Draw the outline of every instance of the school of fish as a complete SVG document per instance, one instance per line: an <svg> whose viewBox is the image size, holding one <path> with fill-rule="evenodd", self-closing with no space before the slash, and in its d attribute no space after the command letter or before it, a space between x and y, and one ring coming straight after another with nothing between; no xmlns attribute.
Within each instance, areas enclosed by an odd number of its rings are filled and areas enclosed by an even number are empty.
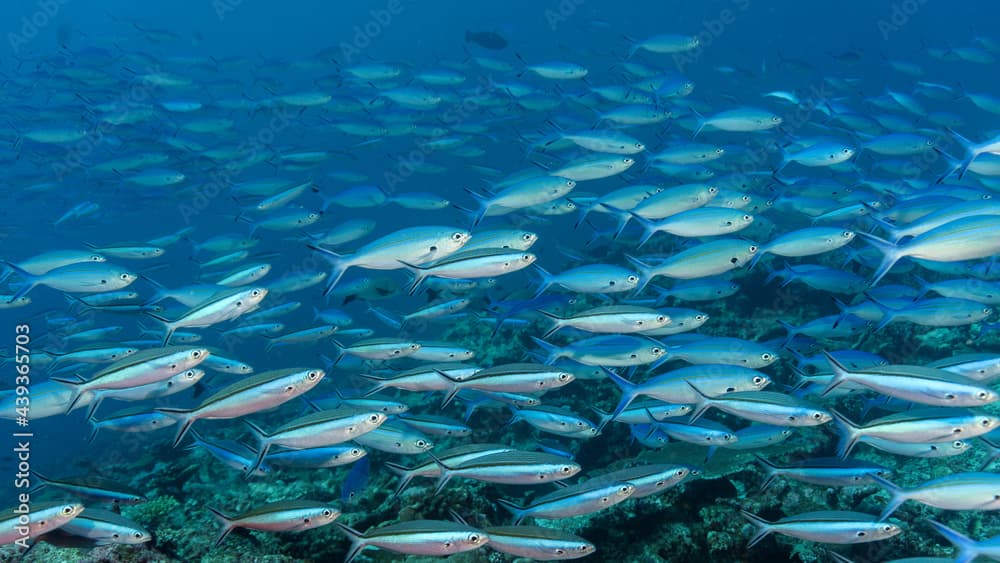
<svg viewBox="0 0 1000 563"><path fill-rule="evenodd" d="M230 506L200 498L198 519L219 523L206 549L222 549L232 532L304 532L332 524L346 562L368 549L436 557L476 550L538 560L612 560L573 517L625 510L649 497L672 498L700 477L729 483L720 459L740 459L761 488L719 500L743 534L733 552L751 562L757 549L788 557L801 542L823 545L836 560L890 560L892 548L875 558L851 544L895 542L910 532L953 546L958 561L1000 557L1000 539L966 527L951 514L1000 510L1000 474L988 470L1000 452L999 353L987 350L1000 289L1000 138L978 122L1000 114L1000 96L934 80L936 64L985 73L1000 55L1000 42L974 35L965 46L929 47L914 60L885 59L885 84L851 75L859 52L840 52L824 66L781 56L756 69L722 66L700 70L716 78L704 86L677 69L678 56L698 66L699 36L677 30L648 37L620 37L613 65L580 50L561 60L538 59L495 32L471 30L456 38L456 56L421 64L344 58L335 47L300 60L222 59L171 52L171 32L134 26L156 50L107 44L26 58L3 82L8 198L20 212L5 219L0 315L32 336L30 352L4 351L5 370L31 366L29 423L90 427L71 439L111 449L128 435L170 450L175 462L212 465L233 479L218 487ZM127 475L75 470L70 458L62 466L31 469L32 502L30 528L19 531L15 507L0 515L0 542L55 550L156 542L157 527L128 518L130 507L152 500ZM344 477L342 488L323 495L252 498L249 482L302 481L331 470ZM776 510L795 489L839 498L836 509ZM0 417L14 419L28 402L13 388L0 396ZM917 478L899 469L913 457L941 464L935 478ZM366 495L387 482L391 512L365 512ZM429 503L467 489L495 511L484 514L467 501ZM634 523L679 509L666 501ZM37 248L39 225L59 244ZM951 354L927 344L952 334ZM985 466L968 460L986 451Z"/></svg>

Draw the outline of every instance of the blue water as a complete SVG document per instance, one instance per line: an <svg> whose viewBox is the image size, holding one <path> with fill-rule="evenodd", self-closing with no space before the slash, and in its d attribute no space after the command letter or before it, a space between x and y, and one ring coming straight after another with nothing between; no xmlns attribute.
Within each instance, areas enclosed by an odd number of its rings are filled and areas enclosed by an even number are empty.
<svg viewBox="0 0 1000 563"><path fill-rule="evenodd" d="M594 0L501 3L397 0L342 3L309 0L285 4L244 0L179 0L173 3L45 1L0 4L0 132L0 259L16 263L48 250L147 241L188 227L195 230L156 260L111 260L166 287L203 282L190 245L227 232L249 236L254 196L233 201L231 185L270 177L317 186L285 208L320 211L323 199L355 184L376 184L388 195L428 191L464 208L476 205L464 188L482 192L503 177L525 169L554 168L583 149L545 155L528 150L534 138L553 134L552 121L577 131L600 125L596 114L621 104L583 100L592 86L635 82L622 63L639 62L660 73L676 73L695 85L690 97L661 101L682 118L694 104L706 115L739 106L763 107L782 115L790 129L749 134L707 131L697 141L726 146L729 156L712 164L720 175L739 168L741 154L771 140L767 161L750 167L767 178L781 160L778 148L802 137L838 136L857 145L865 134L829 122L827 105L805 111L762 95L780 89L811 99L816 92L867 117L890 114L906 119L957 158L965 150L944 125L885 104L886 91L914 94L931 110L952 112L962 121L953 128L976 142L994 137L1000 116L972 105L962 92L997 93L997 65L934 55L929 48L967 47L995 32L996 4L978 1L953 4L926 0L815 2L738 0L611 3ZM636 505L634 530L622 512L602 523L574 521L572 531L593 540L598 550L587 561L643 556L676 559L769 560L793 557L793 542L766 540L768 547L712 550L697 512L678 518L677 507L740 506L759 479L723 462L708 467L712 484L693 484L675 505ZM180 453L169 448L169 433L104 434L87 445L88 426L80 411L32 421L31 467L47 475L96 475L124 479L140 470L170 475ZM389 279L397 291L387 299L323 300L323 283L266 301L264 307L299 300L303 307L280 320L289 332L315 326L312 308L340 307L377 336L454 341L490 358L496 350L537 351L527 336L544 333L544 323L504 330L492 341L471 317L397 333L367 312L369 304L401 317L428 303L426 295L408 296L406 274L358 269L349 271L342 284L366 276ZM351 209L333 204L307 229L254 230L260 241L245 261L271 264L264 286L289 273L327 271L330 265L305 247L304 233L323 233L347 219L368 218L376 222L375 232L336 249L342 253L401 228L433 224L469 228L470 218L456 209L412 210L389 204ZM774 318L796 325L836 312L828 293L810 290L786 294L764 284L765 268L735 273L742 290L728 300L690 305L712 313L704 334L764 341L781 336ZM81 316L88 328L121 325L113 343L148 338L140 347L157 347L162 331L157 320L137 313L80 312L58 290L37 287L28 306L0 310L0 350L11 356L16 325L31 325L31 353L71 351L45 317ZM589 245L591 228L573 229L574 215L487 218L485 227L522 227L538 234L537 263L552 273L594 261L628 266L625 256L671 255L688 244L675 239L638 250L632 237ZM905 325L861 343L820 341L819 348L859 348L893 357L894 363L921 363L959 353L994 352L997 343L963 324L935 342L925 326ZM190 330L259 372L291 366L322 366L320 355L337 356L332 344L294 345L265 352L263 337L231 341L218 334L237 323ZM602 194L629 184L679 185L690 181L649 172L644 155L691 139L691 122L622 127L649 147L634 168L620 177L580 181L577 193ZM345 121L416 124L460 135L483 152L470 158L422 147L421 135L351 136L334 129ZM380 89L410 85L421 70L448 66L468 77L463 85L434 87L452 97L431 109L406 109L380 98ZM372 453L368 496L343 509L354 527L394 521L384 497L395 485L380 462L413 463L415 458ZM136 171L98 171L101 162L143 152L164 152L170 159L150 167L182 171L185 180L172 185L138 186L129 180ZM627 430L616 428L576 448L586 471L603 471L619 459L650 451L628 442ZM890 184L900 179L876 168L880 158L867 153L854 157L855 169L793 168L790 174L862 188L869 179ZM222 504L235 513L282 496L273 490L252 499L240 477L202 456L223 487L197 504ZM552 110L462 106L472 95L512 96L498 82L524 83L558 102ZM591 406L613 409L620 392L606 382L578 381L554 402L592 419ZM294 560L310 552L309 542L341 542L343 548L322 551L322 557L343 556L347 543L331 528L252 547L255 557L273 551ZM520 271L473 295L470 310L489 316L487 305L535 288L538 276ZM502 429L506 413L471 421L476 441L527 444L541 435L525 425ZM643 52L627 57L632 40L667 32L697 35L701 46L675 55ZM525 71L521 61L569 61L588 68L587 81L550 81ZM762 242L810 221L764 208L747 238ZM282 106L274 97L297 92L322 92L358 104L350 111ZM349 375L376 368L349 358L329 371L317 396L365 385ZM974 471L976 461L931 461L893 479L909 486L948 471ZM211 373L197 397L190 391L143 405L189 407L238 377ZM399 65L401 78L383 83L347 79L345 68L376 62ZM906 544L897 538L900 556L943 551L922 539L921 515L906 514ZM800 438L785 461L832 454L833 430ZM674 558L657 518L692 526L693 548ZM104 103L151 113L136 124L108 124ZM260 161L239 169L205 151L248 148ZM199 430L214 437L238 438L243 428L237 421L200 421ZM183 130L187 121L201 117L230 119L233 127L207 134ZM281 155L299 151L328 151L327 159L299 169L282 162ZM949 170L935 157L918 169L919 194ZM42 143L29 137L52 128L87 131L81 140ZM495 32L508 44L496 51L465 41L466 30ZM767 507L768 520L803 511L805 493ZM297 403L276 414L251 414L271 429L304 412ZM388 506L427 518L448 519L446 505ZM764 370L783 384L792 382L789 355ZM160 104L181 99L206 104L191 114L165 111ZM142 77L157 72L191 82L181 87L147 84ZM945 86L951 94L933 99L917 94L920 80ZM977 540L998 529L997 519L976 512ZM482 55L511 64L511 72L487 71L472 61ZM0 453L0 483L12 482L17 458ZM439 414L436 401L401 393L420 413ZM890 69L887 59L917 63L924 71L919 77ZM83 201L96 203L100 211L78 218L65 215ZM477 498L520 498L517 488L492 489ZM887 559L889 553L843 550L858 561ZM998 198L990 177L963 183ZM621 293L586 297L590 306L621 302ZM4 389L14 387L14 366L8 362L0 371ZM129 287L147 299L156 288L142 278ZM252 107L226 110L212 105L220 100L245 101ZM747 533L729 522L729 540L743 546ZM19 489L4 484L0 498L14 505ZM95 366L80 365L61 376L88 377ZM844 222L844 228L879 232L868 222ZM108 401L98 416L132 405ZM972 516L948 523L967 534ZM757 203L776 197L773 191L754 189ZM50 377L40 366L32 371L34 384ZM288 473L288 481L309 482L307 472ZM14 293L21 281L7 280L0 293ZM872 273L869 263L849 268L863 277ZM844 510L845 496L820 508ZM506 523L507 514L495 508L492 524ZM180 140L198 142L198 149L170 146ZM878 513L881 500L854 509ZM363 179L344 181L330 176L349 172ZM206 545L185 555L208 557ZM612 223L599 216L593 223L606 230ZM429 173L413 169L426 164L441 167ZM916 284L904 272L894 282ZM49 546L39 560L59 556ZM831 77L848 86L829 90ZM497 363L523 360L513 352ZM167 318L184 311L174 302ZM739 519L736 511L715 521ZM796 560L813 561L818 550Z"/></svg>

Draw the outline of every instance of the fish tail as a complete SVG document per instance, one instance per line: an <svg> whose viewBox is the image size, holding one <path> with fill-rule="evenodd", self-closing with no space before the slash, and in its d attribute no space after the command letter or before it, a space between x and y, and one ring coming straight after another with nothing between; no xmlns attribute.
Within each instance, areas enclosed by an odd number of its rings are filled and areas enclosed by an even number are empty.
<svg viewBox="0 0 1000 563"><path fill-rule="evenodd" d="M979 556L978 544L970 538L943 524L928 518L927 522L933 526L941 535L955 547L958 552L955 561L957 563L970 563Z"/></svg>
<svg viewBox="0 0 1000 563"><path fill-rule="evenodd" d="M28 494L35 494L52 481L32 468L30 472L33 477L40 483L31 487Z"/></svg>
<svg viewBox="0 0 1000 563"><path fill-rule="evenodd" d="M748 265L747 270L752 270L761 259L767 252L762 248L753 255Z"/></svg>
<svg viewBox="0 0 1000 563"><path fill-rule="evenodd" d="M400 481L397 486L393 496L393 498L398 498L411 482L413 478L410 468L391 462L385 462L385 466L393 473L400 477Z"/></svg>
<svg viewBox="0 0 1000 563"><path fill-rule="evenodd" d="M50 379L68 386L72 389L72 394L68 403L65 413L70 413L76 406L82 396L82 382L78 380L73 380L55 377L51 377Z"/></svg>
<svg viewBox="0 0 1000 563"><path fill-rule="evenodd" d="M385 389L386 388L385 381L381 378L368 374L357 374L363 378L375 382L375 386L368 390L363 394L364 397L368 397L377 393ZM332 359L331 361L327 363L332 363Z"/></svg>
<svg viewBox="0 0 1000 563"><path fill-rule="evenodd" d="M220 545L225 539L236 527L233 522L231 517L227 515L215 508L210 506L206 506L206 509L212 513L222 526L221 530L214 543L214 547Z"/></svg>
<svg viewBox="0 0 1000 563"><path fill-rule="evenodd" d="M870 475L871 480L883 488L890 496L890 500L888 504L879 516L878 521L883 521L891 515L908 498L905 491L901 488L893 483L875 474Z"/></svg>
<svg viewBox="0 0 1000 563"><path fill-rule="evenodd" d="M920 292L915 298L914 296L914 301L918 301L931 291L930 287L931 283L918 275L913 274L912 276L919 286Z"/></svg>
<svg viewBox="0 0 1000 563"><path fill-rule="evenodd" d="M510 501L503 499L499 499L495 502L508 511L514 516L514 520L512 524L513 526L519 525L526 515L526 510L522 507Z"/></svg>
<svg viewBox="0 0 1000 563"><path fill-rule="evenodd" d="M345 346L336 340L330 337L330 342L334 345L337 350L337 355L329 365L329 369L331 369L337 365L344 357L346 355L345 351Z"/></svg>
<svg viewBox="0 0 1000 563"><path fill-rule="evenodd" d="M451 384L450 388L447 392L444 398L442 399L441 408L447 407L454 399L461 390L461 386L457 384L457 382L441 372L437 372L442 376L446 378Z"/></svg>
<svg viewBox="0 0 1000 563"><path fill-rule="evenodd" d="M636 296L648 285L652 278L652 266L636 258L626 254L625 257L640 273L640 280L634 292Z"/></svg>
<svg viewBox="0 0 1000 563"><path fill-rule="evenodd" d="M465 191L479 204L479 208L474 213L472 217L472 226L475 227L479 225L485 217L491 206L489 199L469 188L465 188Z"/></svg>
<svg viewBox="0 0 1000 563"><path fill-rule="evenodd" d="M837 319L833 324L833 328L837 328L838 326L849 314L848 312L849 306L838 298L833 296L834 303L840 312L840 314Z"/></svg>
<svg viewBox="0 0 1000 563"><path fill-rule="evenodd" d="M258 444L258 451L255 460L247 470L245 478L249 479L258 469L269 451L271 444L266 433L260 427L249 421L244 419L243 422L248 428Z"/></svg>
<svg viewBox="0 0 1000 563"><path fill-rule="evenodd" d="M581 205L576 201L571 198L566 198L571 202L577 205L580 213L574 225L574 229L579 228L581 224L585 221L587 217L597 204L593 204L585 206Z"/></svg>
<svg viewBox="0 0 1000 563"><path fill-rule="evenodd" d="M754 456L761 465L766 474L766 479L762 482L758 493L762 493L766 491L778 476L777 473L778 467L759 454L754 454Z"/></svg>
<svg viewBox="0 0 1000 563"><path fill-rule="evenodd" d="M778 319L776 322L784 329L786 330L787 334L785 339L780 346L782 348L787 348L797 334L797 329L792 325L784 320Z"/></svg>
<svg viewBox="0 0 1000 563"><path fill-rule="evenodd" d="M541 277L541 282L532 299L536 299L539 297L553 284L554 276L549 272L543 268L536 262L533 265Z"/></svg>
<svg viewBox="0 0 1000 563"><path fill-rule="evenodd" d="M547 354L544 363L547 365L551 365L562 356L560 348L552 344L531 335L531 340L543 350Z"/></svg>
<svg viewBox="0 0 1000 563"><path fill-rule="evenodd" d="M853 449L862 435L859 427L835 409L831 408L830 411L834 421L839 427L842 434L841 438L838 444L838 449L837 454L840 459L845 459Z"/></svg>
<svg viewBox="0 0 1000 563"><path fill-rule="evenodd" d="M408 290L408 295L414 295L423 282L428 276L426 272L427 269L398 259L397 261L412 272L415 277Z"/></svg>
<svg viewBox="0 0 1000 563"><path fill-rule="evenodd" d="M95 419L93 417L89 417L88 422L91 426L91 431L88 436L87 440L87 444L91 444L96 437L100 428L96 423Z"/></svg>
<svg viewBox="0 0 1000 563"><path fill-rule="evenodd" d="M789 280L794 277L794 272L790 270L787 266L779 270L766 265L765 267L768 269L768 274L764 281L764 285L769 284L775 279L780 277L787 272L789 276ZM781 286L787 285L787 281Z"/></svg>
<svg viewBox="0 0 1000 563"><path fill-rule="evenodd" d="M617 222L612 239L617 240L619 239L633 216L623 210L619 211L615 211L615 208L604 203L600 203L601 206L612 210L612 211L616 216Z"/></svg>
<svg viewBox="0 0 1000 563"><path fill-rule="evenodd" d="M189 409L184 409L161 407L153 410L178 419L178 426L173 443L174 448L181 442L193 423L197 420L193 415L194 411Z"/></svg>
<svg viewBox="0 0 1000 563"><path fill-rule="evenodd" d="M887 233L889 240L897 243L900 238L899 229L893 224L880 217L875 216L876 208L866 203L862 202L862 205L869 210L868 218Z"/></svg>
<svg viewBox="0 0 1000 563"><path fill-rule="evenodd" d="M697 395L697 400L689 418L689 423L693 423L701 417L707 410L713 406L712 402L712 398L705 394L692 383L686 379L685 382Z"/></svg>
<svg viewBox="0 0 1000 563"><path fill-rule="evenodd" d="M12 303L23 297L38 285L38 277L24 270L14 263L7 261L0 261L3 264L9 269L4 276L4 280L12 272L14 272L25 278L26 282L12 297L8 299L7 303Z"/></svg>
<svg viewBox="0 0 1000 563"><path fill-rule="evenodd" d="M351 543L350 549L345 557L345 563L349 563L368 545L363 535L358 531L344 524L337 522L333 523L347 536Z"/></svg>
<svg viewBox="0 0 1000 563"><path fill-rule="evenodd" d="M542 339L547 338L565 326L565 319L547 311L540 309L536 311L553 322L553 324L549 330L542 335Z"/></svg>
<svg viewBox="0 0 1000 563"><path fill-rule="evenodd" d="M602 430L607 423L617 418L636 398L638 385L631 382L610 369L602 368L607 377L622 390L622 397L619 403L613 412L604 420L603 419L597 430Z"/></svg>
<svg viewBox="0 0 1000 563"><path fill-rule="evenodd" d="M328 296L343 276L349 266L345 264L345 257L331 250L310 244L305 245L310 249L326 255L332 264L332 269L330 275L330 281L324 291L324 296Z"/></svg>
<svg viewBox="0 0 1000 563"><path fill-rule="evenodd" d="M867 242L883 253L883 260L874 274L870 286L874 287L902 256L898 246L885 240L870 234L858 231L857 235L860 236Z"/></svg>
<svg viewBox="0 0 1000 563"><path fill-rule="evenodd" d="M948 130L952 135L964 148L966 152L966 157L961 161L956 164L950 172L945 175L945 177L955 174L958 175L959 180L961 180L969 167L978 155L977 147L972 141L953 130L949 128Z"/></svg>
<svg viewBox="0 0 1000 563"><path fill-rule="evenodd" d="M747 545L747 549L751 548L762 540L773 531L772 523L769 522L759 517L744 510L740 510L741 514L745 518L756 527L756 532Z"/></svg>
<svg viewBox="0 0 1000 563"><path fill-rule="evenodd" d="M706 118L696 110L693 108L691 108L691 113L695 116L696 120L696 127L692 138L696 138L702 131L707 124Z"/></svg>
<svg viewBox="0 0 1000 563"><path fill-rule="evenodd" d="M440 467L440 474L434 493L435 496L443 489L450 480L453 475L453 469L449 467L435 455L429 453L434 462Z"/></svg>
<svg viewBox="0 0 1000 563"><path fill-rule="evenodd" d="M877 306L882 313L882 317L873 332L878 332L893 321L898 313L898 310L889 307L866 292L864 294L871 302Z"/></svg>
<svg viewBox="0 0 1000 563"><path fill-rule="evenodd" d="M826 387L820 394L821 397L824 397L841 385L849 381L850 374L845 366L844 366L830 354L824 350L823 353L830 365L834 373L834 377L830 381Z"/></svg>

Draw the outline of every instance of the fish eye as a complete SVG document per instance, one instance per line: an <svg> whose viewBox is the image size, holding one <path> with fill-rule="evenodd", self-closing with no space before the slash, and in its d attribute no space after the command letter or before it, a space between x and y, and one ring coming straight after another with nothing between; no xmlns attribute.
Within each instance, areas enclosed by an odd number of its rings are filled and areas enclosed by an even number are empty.
<svg viewBox="0 0 1000 563"><path fill-rule="evenodd" d="M307 378L311 380L316 380L319 376L319 372L315 371L311 371L307 373Z"/></svg>
<svg viewBox="0 0 1000 563"><path fill-rule="evenodd" d="M656 322L659 323L665 323L668 319L666 316L662 315L656 317Z"/></svg>
<svg viewBox="0 0 1000 563"><path fill-rule="evenodd" d="M526 254L522 256L522 260L525 261L529 261L531 260L531 256L530 254Z"/></svg>
<svg viewBox="0 0 1000 563"><path fill-rule="evenodd" d="M661 348L657 347L653 347L651 350L652 354L655 355L659 355L663 353L663 351Z"/></svg>
<svg viewBox="0 0 1000 563"><path fill-rule="evenodd" d="M707 188L708 193L712 194L716 194L718 192L718 188L714 186L711 186Z"/></svg>
<svg viewBox="0 0 1000 563"><path fill-rule="evenodd" d="M895 527L892 525L886 525L882 528L884 532L891 532Z"/></svg>
<svg viewBox="0 0 1000 563"><path fill-rule="evenodd" d="M964 442L960 440L957 440L953 442L953 447L957 449L960 449L964 447Z"/></svg>
<svg viewBox="0 0 1000 563"><path fill-rule="evenodd" d="M524 233L521 238L525 241L529 241L533 239L533 235L530 233Z"/></svg>
<svg viewBox="0 0 1000 563"><path fill-rule="evenodd" d="M854 236L854 233L851 231L844 231L842 234L842 236L846 238L850 238Z"/></svg>
<svg viewBox="0 0 1000 563"><path fill-rule="evenodd" d="M139 532L135 532L133 535L133 537L137 539L141 539L144 537L143 533Z"/></svg>
<svg viewBox="0 0 1000 563"><path fill-rule="evenodd" d="M379 420L379 416L377 415L371 415L369 418L369 422L373 423L377 423Z"/></svg>
<svg viewBox="0 0 1000 563"><path fill-rule="evenodd" d="M773 360L774 356L770 353L766 352L761 354L761 359L765 361L769 361Z"/></svg>
<svg viewBox="0 0 1000 563"><path fill-rule="evenodd" d="M746 213L743 217L743 220L748 222L752 220L753 218L751 215L747 214Z"/></svg>
<svg viewBox="0 0 1000 563"><path fill-rule="evenodd" d="M823 414L819 412L816 412L812 414L813 418L817 420L821 420L823 418Z"/></svg>
<svg viewBox="0 0 1000 563"><path fill-rule="evenodd" d="M559 376L560 381L564 381L568 379L570 377L568 373L560 373Z"/></svg>
<svg viewBox="0 0 1000 563"><path fill-rule="evenodd" d="M201 357L201 355L202 355L200 350L194 350L193 352L192 350L191 356L193 359L197 359Z"/></svg>
<svg viewBox="0 0 1000 563"><path fill-rule="evenodd" d="M627 277L627 281L631 283L637 283L639 280L638 276L632 275L631 275Z"/></svg>
<svg viewBox="0 0 1000 563"><path fill-rule="evenodd" d="M460 232L453 233L452 240L457 241L461 240L464 238L464 234Z"/></svg>
<svg viewBox="0 0 1000 563"><path fill-rule="evenodd" d="M564 466L561 468L561 472L564 473L570 473L572 470L573 469L569 466Z"/></svg>
<svg viewBox="0 0 1000 563"><path fill-rule="evenodd" d="M127 280L131 278L130 274L126 273L122 273L119 277L120 277L120 279L128 281Z"/></svg>
<svg viewBox="0 0 1000 563"><path fill-rule="evenodd" d="M778 122L780 121L780 117L776 116L772 116L771 121L774 122Z"/></svg>
<svg viewBox="0 0 1000 563"><path fill-rule="evenodd" d="M251 291L251 296L255 297L260 295L261 293L261 291L256 289Z"/></svg>
<svg viewBox="0 0 1000 563"><path fill-rule="evenodd" d="M105 261L103 257L99 255L91 255L90 260L96 262L100 262Z"/></svg>
<svg viewBox="0 0 1000 563"><path fill-rule="evenodd" d="M755 376L752 380L753 384L756 385L760 385L760 384L764 383L765 379L763 377L759 376Z"/></svg>
<svg viewBox="0 0 1000 563"><path fill-rule="evenodd" d="M750 253L755 253L758 249L759 248L755 245L751 245L748 249Z"/></svg>

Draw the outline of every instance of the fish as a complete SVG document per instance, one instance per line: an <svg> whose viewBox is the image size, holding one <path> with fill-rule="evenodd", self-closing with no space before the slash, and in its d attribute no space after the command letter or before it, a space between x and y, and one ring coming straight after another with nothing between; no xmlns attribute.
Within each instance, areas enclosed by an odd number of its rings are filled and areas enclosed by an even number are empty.
<svg viewBox="0 0 1000 563"><path fill-rule="evenodd" d="M178 429L173 442L174 448L180 443L193 423L200 419L220 419L235 418L261 410L275 407L305 393L321 381L326 374L323 370L288 368L260 373L227 386L205 399L197 406L191 409L160 407L153 410L178 418Z"/></svg>
<svg viewBox="0 0 1000 563"><path fill-rule="evenodd" d="M556 491L533 500L530 505L522 507L510 501L503 499L497 501L500 506L511 512L514 516L513 525L519 525L524 518L553 519L563 518L588 514L611 507L628 499L635 491L635 486L626 482L615 482L604 479L594 479L560 488Z"/></svg>
<svg viewBox="0 0 1000 563"><path fill-rule="evenodd" d="M950 510L974 510L987 511L1000 509L1000 501L995 498L998 483L1000 483L996 474L988 473L955 473L936 479L930 480L916 487L904 489L885 479L876 475L871 477L873 481L887 491L890 495L890 502L878 517L879 521L883 521L894 513L898 507L908 500L913 500L929 506Z"/></svg>
<svg viewBox="0 0 1000 563"><path fill-rule="evenodd" d="M503 50L508 44L507 40L497 33L489 31L483 31L475 32L466 30L465 35L465 41L470 42L491 50Z"/></svg>
<svg viewBox="0 0 1000 563"><path fill-rule="evenodd" d="M381 426L387 419L386 415L380 412L360 410L350 407L315 412L293 420L268 433L255 424L244 420L257 442L257 457L247 473L252 474L263 461L272 446L277 445L292 449L310 448L334 445L357 439Z"/></svg>
<svg viewBox="0 0 1000 563"><path fill-rule="evenodd" d="M29 539L36 538L59 528L71 521L81 514L84 509L83 505L79 503L43 502L35 502L27 511L28 524L26 529L16 526L23 514L18 514L17 507L12 507L5 512L10 515L0 522L0 527L3 531L0 535L0 545L6 545L16 543L25 548Z"/></svg>
<svg viewBox="0 0 1000 563"><path fill-rule="evenodd" d="M541 561L577 559L588 556L596 551L594 544L576 535L559 529L526 525L512 526L490 526L482 529L490 538L489 547L506 554Z"/></svg>
<svg viewBox="0 0 1000 563"><path fill-rule="evenodd" d="M403 229L382 237L361 247L353 254L342 256L328 249L312 245L307 245L313 250L330 258L333 266L325 295L329 295L346 271L355 266L371 269L384 270L399 269L403 267L403 262L419 265L453 254L469 241L470 235L467 231L445 227L426 226Z"/></svg>
<svg viewBox="0 0 1000 563"><path fill-rule="evenodd" d="M581 471L580 465L557 455L536 452L513 450L493 453L464 460L459 463L451 465L445 464L442 460L434 458L440 469L435 495L440 493L452 478L461 477L493 483L520 485L556 481L568 479Z"/></svg>
<svg viewBox="0 0 1000 563"><path fill-rule="evenodd" d="M88 507L85 511L53 531L38 537L37 540L55 543L51 536L65 534L85 538L94 546L119 544L136 545L148 542L154 538L152 534L140 524L112 511L92 507Z"/></svg>
<svg viewBox="0 0 1000 563"><path fill-rule="evenodd" d="M132 505L147 502L148 498L136 491L121 485L113 480L106 479L93 476L78 476L54 479L43 476L36 471L32 470L32 476L40 482L31 488L33 492L45 487L54 488L72 495L94 501L110 503L116 505Z"/></svg>
<svg viewBox="0 0 1000 563"><path fill-rule="evenodd" d="M489 536L477 529L467 525L448 521L430 520L413 520L380 527L370 530L363 534L340 523L334 523L351 541L351 547L344 562L349 563L363 550L369 547L376 547L398 553L409 555L443 556L475 550L488 544Z"/></svg>
<svg viewBox="0 0 1000 563"><path fill-rule="evenodd" d="M179 346L140 351L108 366L95 374L88 381L54 378L57 382L70 387L71 392L65 412L70 412L83 395L101 390L123 390L160 382L166 380L179 373L190 371L204 361L210 354L206 348L189 348ZM92 406L91 411L96 409L96 403Z"/></svg>
<svg viewBox="0 0 1000 563"><path fill-rule="evenodd" d="M916 403L934 406L948 406L967 407L984 406L1000 399L994 390L962 377L936 368L902 365L886 365L859 371L850 371L832 356L827 353L827 358L834 372L834 377L821 394L825 396L842 384L850 382L876 391L884 395Z"/></svg>
<svg viewBox="0 0 1000 563"><path fill-rule="evenodd" d="M162 346L166 346L178 328L208 327L223 322L237 318L242 315L255 310L267 295L268 289L261 287L253 287L248 289L236 288L228 291L224 290L217 293L205 301L201 302L176 319L171 320L150 311L144 311L148 315L163 324L165 328Z"/></svg>
<svg viewBox="0 0 1000 563"><path fill-rule="evenodd" d="M341 515L340 510L333 506L322 502L303 500L281 501L266 504L249 511L236 515L228 515L213 507L206 507L223 526L213 545L219 546L233 530L240 528L271 532L299 532L331 524Z"/></svg>
<svg viewBox="0 0 1000 563"><path fill-rule="evenodd" d="M868 514L844 511L826 511L812 512L786 517L774 522L767 521L746 511L741 511L742 515L757 528L755 535L748 544L749 549L773 532L801 539L826 543L848 544L863 543L888 539L901 533L903 528L895 524L883 522Z"/></svg>

